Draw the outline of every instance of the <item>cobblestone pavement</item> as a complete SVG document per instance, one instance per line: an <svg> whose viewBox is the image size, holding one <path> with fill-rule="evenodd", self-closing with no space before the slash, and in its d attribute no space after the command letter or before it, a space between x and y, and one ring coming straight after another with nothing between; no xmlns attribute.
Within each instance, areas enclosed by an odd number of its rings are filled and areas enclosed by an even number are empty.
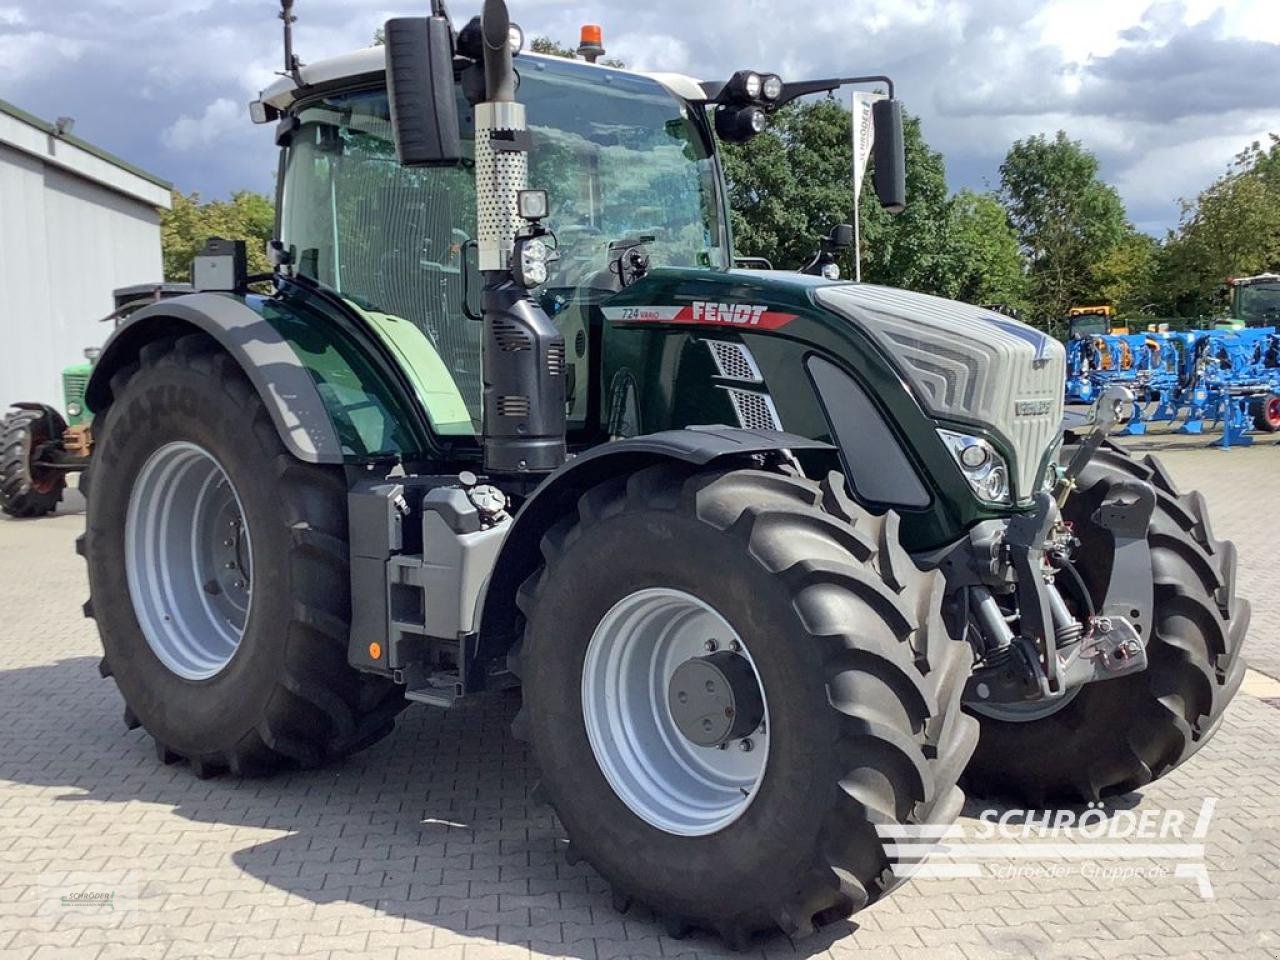
<svg viewBox="0 0 1280 960"><path fill-rule="evenodd" d="M114 686L98 678L96 633L80 615L85 577L71 547L83 521L73 506L61 516L36 522L0 522L0 958L113 958L262 957L493 960L542 956L579 958L735 956L706 936L674 941L644 913L616 914L607 887L586 867L566 864L560 828L548 809L530 799L532 776L525 750L506 733L514 703L509 697L484 700L443 713L416 706L405 715L394 736L341 766L263 781L197 780L185 766L162 766L141 731L125 732ZM955 958L1024 957L1280 957L1280 709L1242 692L1213 743L1174 774L1108 809L1111 825L1147 812L1179 811L1194 823L1206 797L1218 798L1203 844L1212 898L1167 859L1117 860L998 859L981 866L983 877L919 878L875 906L796 945L780 937L760 942L746 956ZM1241 589L1256 600L1249 658L1275 676L1280 674L1280 593L1271 546L1280 524L1265 500L1275 489L1280 447L1221 452L1182 449L1160 440L1177 481L1206 491L1219 536L1235 536L1241 551ZM971 834L982 827L973 803L962 823ZM110 902L75 900L87 894L111 896Z"/></svg>

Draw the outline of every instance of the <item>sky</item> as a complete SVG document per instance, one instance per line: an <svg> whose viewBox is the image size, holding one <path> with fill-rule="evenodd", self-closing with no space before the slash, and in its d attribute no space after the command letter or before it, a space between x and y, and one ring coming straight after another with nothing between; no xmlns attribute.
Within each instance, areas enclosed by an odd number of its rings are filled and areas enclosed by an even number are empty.
<svg viewBox="0 0 1280 960"><path fill-rule="evenodd" d="M608 51L637 69L683 72L701 79L727 78L735 69L771 70L788 79L871 73L891 74L906 108L921 117L926 140L945 156L949 187L981 190L997 186L999 162L1014 139L1064 129L1100 157L1102 176L1119 190L1137 227L1158 236L1177 223L1180 197L1191 197L1223 171L1236 152L1280 127L1280 22L1276 0L796 0L593 0L509 0L513 18L527 33L575 42L582 23L602 23ZM238 189L273 190L276 157L270 128L251 125L246 104L273 80L281 61L278 5L270 0L0 0L0 97L46 119L74 117L76 134L208 200ZM310 62L368 45L376 28L390 16L423 14L428 0L396 6L384 0L295 0L297 53ZM457 27L478 10L479 0L455 0L450 5Z"/></svg>

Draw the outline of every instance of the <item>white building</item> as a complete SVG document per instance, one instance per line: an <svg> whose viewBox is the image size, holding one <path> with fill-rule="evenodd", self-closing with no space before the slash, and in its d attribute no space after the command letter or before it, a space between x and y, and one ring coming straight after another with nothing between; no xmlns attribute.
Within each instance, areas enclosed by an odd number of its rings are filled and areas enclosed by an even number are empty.
<svg viewBox="0 0 1280 960"><path fill-rule="evenodd" d="M163 279L159 213L171 205L171 185L0 100L0 409L15 401L41 401L62 409L61 369L83 359L84 348L100 346L112 329L99 321L113 309L112 289Z"/></svg>

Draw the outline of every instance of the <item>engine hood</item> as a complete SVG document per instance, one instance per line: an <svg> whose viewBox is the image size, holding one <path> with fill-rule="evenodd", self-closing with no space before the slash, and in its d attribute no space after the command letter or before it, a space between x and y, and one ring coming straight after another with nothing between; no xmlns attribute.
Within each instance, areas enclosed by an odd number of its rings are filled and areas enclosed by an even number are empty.
<svg viewBox="0 0 1280 960"><path fill-rule="evenodd" d="M1020 499L1025 500L1034 489L1045 451L1056 437L1064 408L1065 349L1058 341L1029 326L989 310L923 294L864 284L834 284L814 289L813 298L818 304L858 326L888 354L927 412L940 419L974 423L1002 435L1016 452L1015 480Z"/></svg>

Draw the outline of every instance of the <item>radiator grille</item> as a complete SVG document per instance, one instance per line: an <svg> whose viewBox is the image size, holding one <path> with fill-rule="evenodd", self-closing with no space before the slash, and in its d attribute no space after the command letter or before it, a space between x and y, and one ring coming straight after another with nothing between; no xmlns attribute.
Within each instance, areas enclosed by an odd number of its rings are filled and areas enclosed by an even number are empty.
<svg viewBox="0 0 1280 960"><path fill-rule="evenodd" d="M763 379L751 353L744 345L738 343L710 340L706 342L718 370L719 376L723 378L757 383L761 383Z"/></svg>
<svg viewBox="0 0 1280 960"><path fill-rule="evenodd" d="M741 427L748 429L781 430L781 424L772 400L768 394L729 388L728 392Z"/></svg>

